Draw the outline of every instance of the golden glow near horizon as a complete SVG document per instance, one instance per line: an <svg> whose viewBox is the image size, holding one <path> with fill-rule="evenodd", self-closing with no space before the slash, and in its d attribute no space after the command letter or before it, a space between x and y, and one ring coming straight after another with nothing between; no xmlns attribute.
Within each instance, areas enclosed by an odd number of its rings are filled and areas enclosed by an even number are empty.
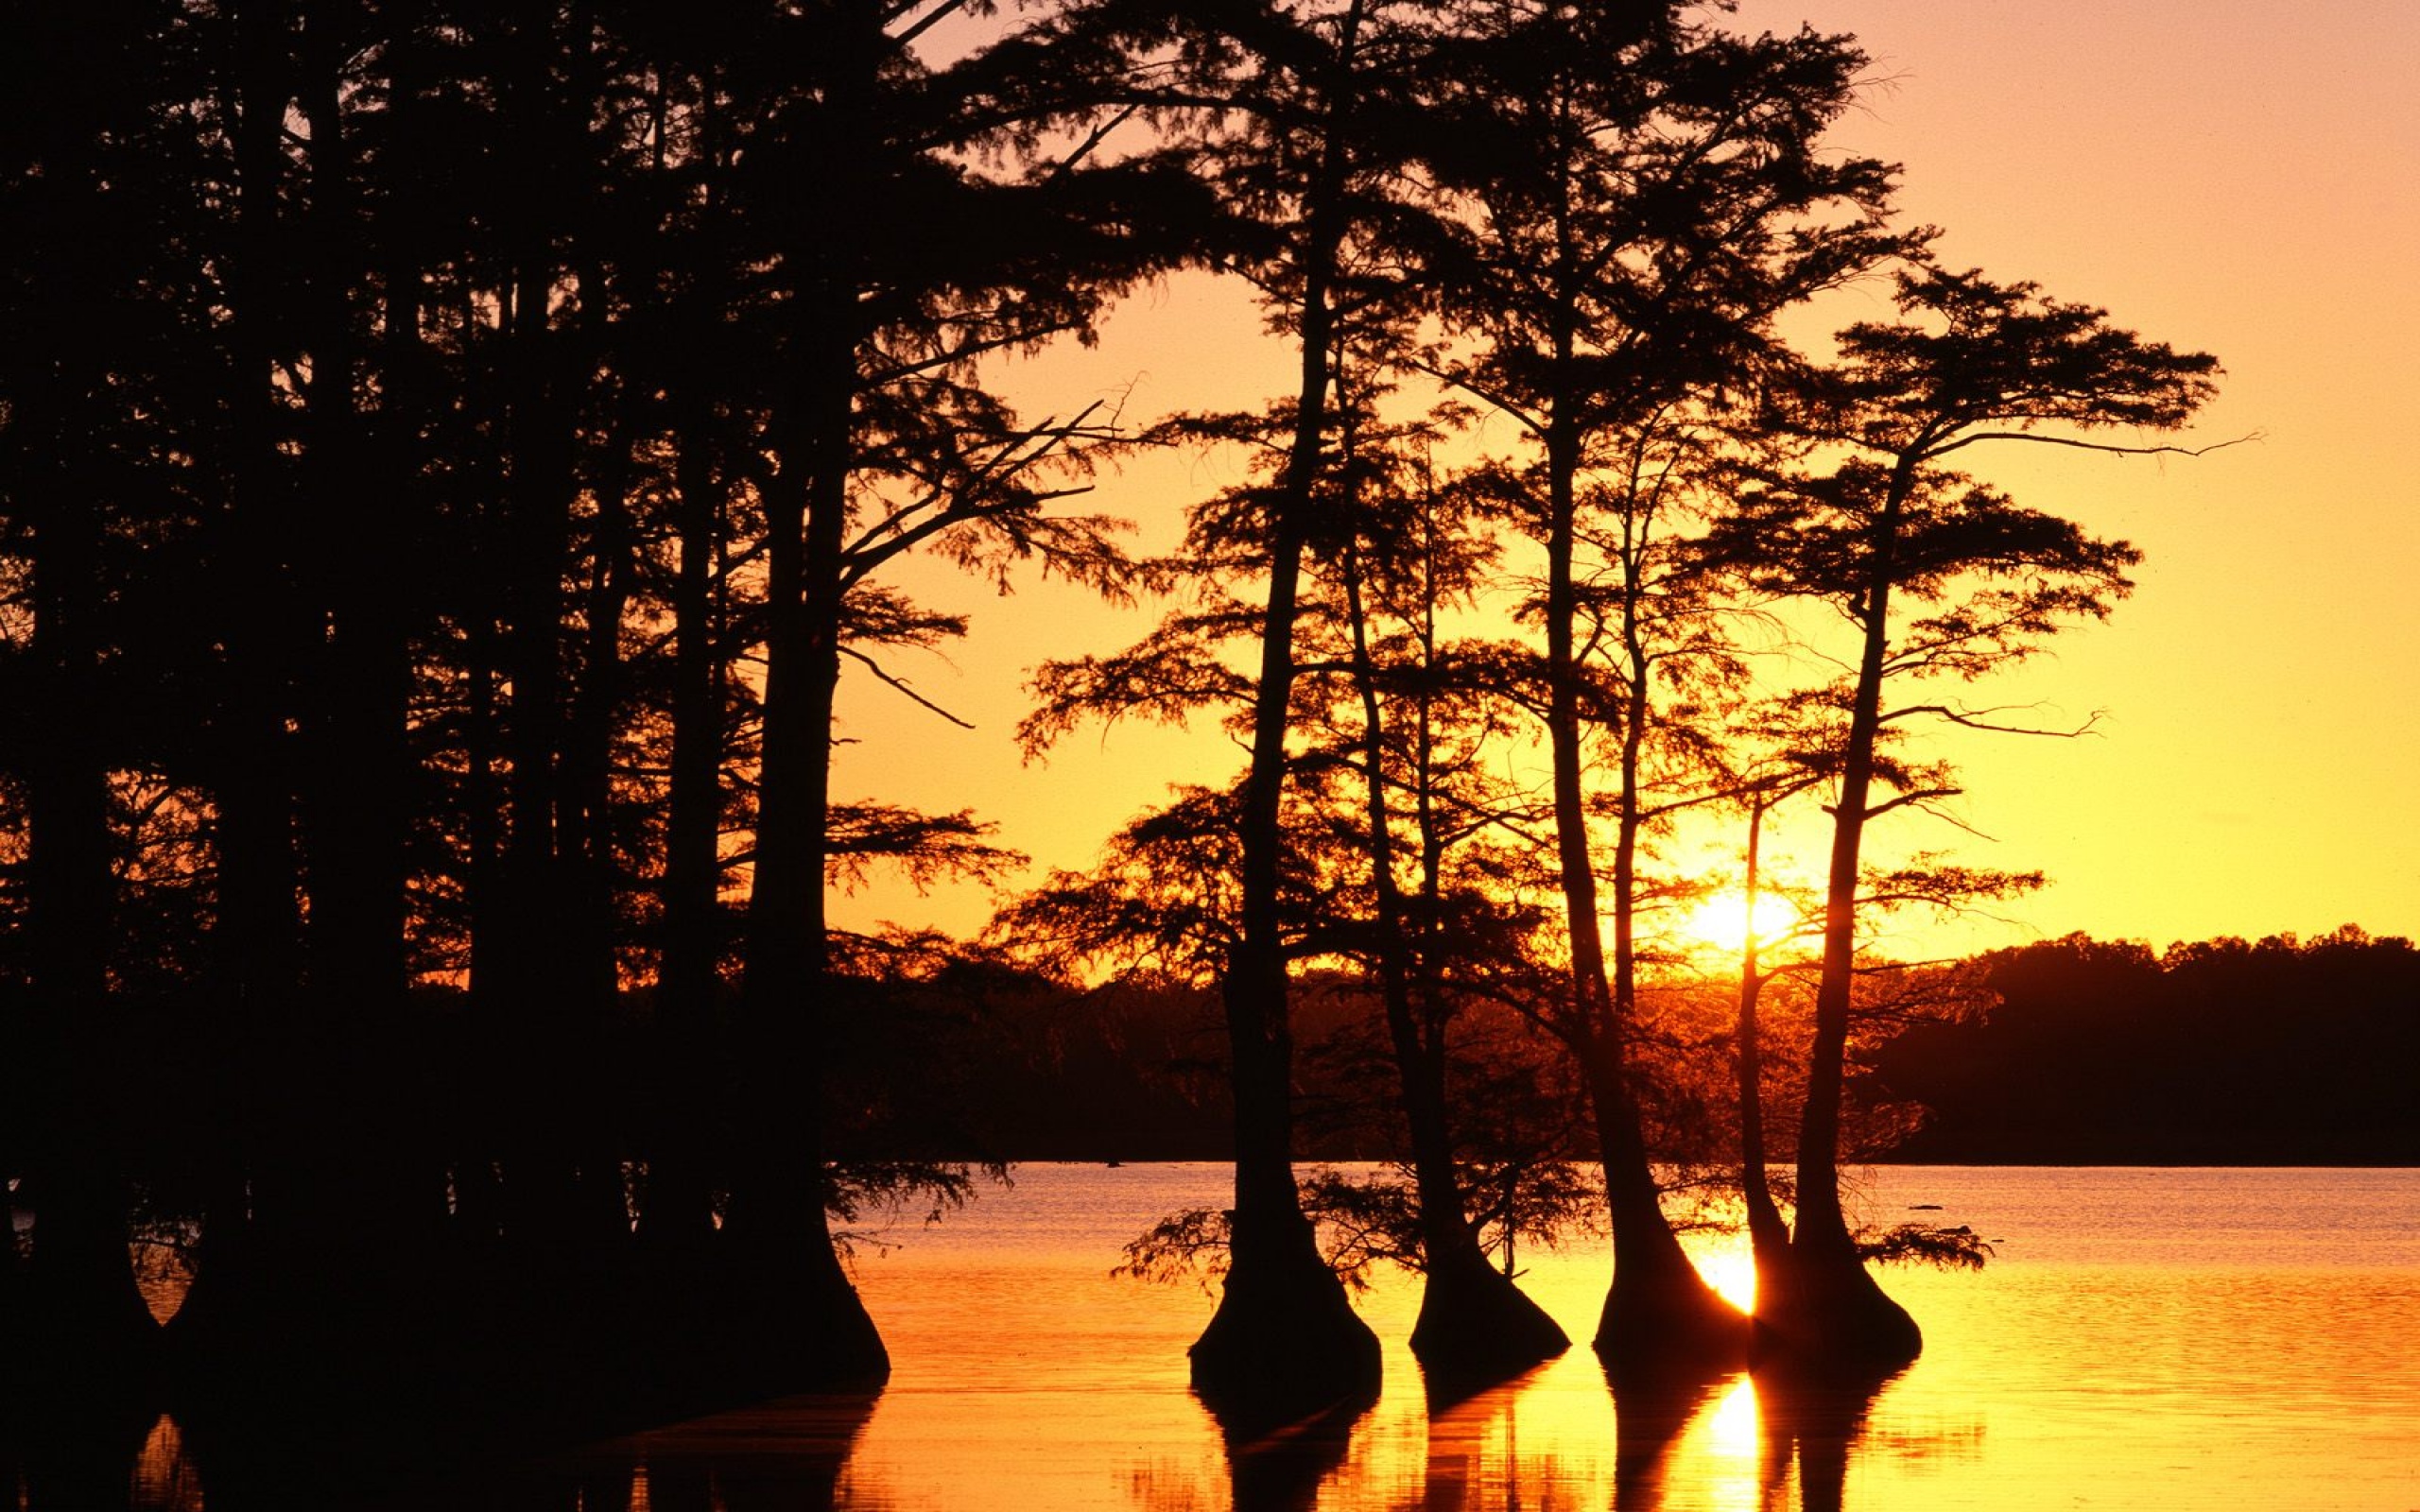
<svg viewBox="0 0 2420 1512"><path fill-rule="evenodd" d="M1874 90L1834 133L1837 146L1904 163L1903 220L1942 226L1941 259L2109 308L2118 323L2225 363L2221 396L2185 444L2261 438L2197 458L2125 458L2016 445L1974 448L1970 465L2020 499L2144 548L2137 590L2108 623L2063 633L2035 662L1956 694L2045 727L2096 726L2081 740L1945 733L1927 748L1959 764L1965 792L1945 820L1897 814L1873 833L1881 856L1944 850L1965 865L2047 871L2048 889L1957 925L1910 917L1883 925L1875 944L1901 955L1951 954L2077 931L2151 942L2361 925L2379 935L2420 932L2420 787L2408 775L2420 730L2405 670L2420 654L2420 476L2405 455L2420 399L2420 308L2408 252L2420 234L2420 9L2394 0L2325 4L2285 17L2244 1L1973 8L1909 0L1745 0L1727 24L1740 29L1851 31L1873 58ZM864 677L844 685L836 790L946 811L972 806L1041 868L1086 866L1109 832L1182 781L1225 781L1238 757L1217 728L1084 730L1029 767L1012 746L1027 670L1045 658L1125 646L1158 610L1114 610L1062 584L1024 582L1010 599L926 562L903 582L936 607L972 613L973 638L938 658L891 669L978 729L960 732ZM1120 393L1129 422L1186 407L1250 404L1288 387L1288 356L1238 291L1195 275L1141 293L1115 317L1098 348L1046 352L1018 378L1037 414ZM1167 453L1101 478L1090 507L1136 520L1143 550L1172 542L1184 507L1236 478L1231 459ZM845 928L892 921L974 932L992 907L979 886L914 891L887 881L835 906ZM1812 805L1768 838L1767 864L1778 877L1821 875L1823 820ZM1708 833L1684 865L1736 870L1737 835ZM1841 301L1881 311L1881 290L1851 288Z"/></svg>

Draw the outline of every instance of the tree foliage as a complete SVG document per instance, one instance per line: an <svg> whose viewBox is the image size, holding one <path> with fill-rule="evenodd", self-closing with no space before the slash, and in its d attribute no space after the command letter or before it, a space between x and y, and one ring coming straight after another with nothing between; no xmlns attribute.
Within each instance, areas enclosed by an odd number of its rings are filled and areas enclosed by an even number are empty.
<svg viewBox="0 0 2420 1512"><path fill-rule="evenodd" d="M798 1356L878 1370L881 1346L832 1256L832 1226L898 1202L950 1208L997 1153L965 1111L989 1004L1103 989L1219 998L1239 1181L1233 1215L1179 1214L1128 1263L1233 1244L1236 1267L1196 1365L1205 1383L1329 1399L1376 1357L1329 1273L1400 1261L1501 1323L1517 1254L1601 1200L1628 1277L1684 1276L1658 1167L1755 1168L1724 1144L1761 1088L1798 1105L1801 1224L1834 1246L1844 1088L1880 1036L1972 1035L1973 981L1861 953L1860 917L1992 902L2039 880L1933 854L1875 865L1864 826L1955 796L1919 731L2009 724L1957 694L2121 600L2136 552L1962 470L1983 442L2154 453L2211 398L2218 368L2024 284L1943 268L1890 209L1897 169L1827 144L1866 63L1852 38L1737 34L1718 11L1500 0L740 4L674 16L636 5L164 1L18 16L0 102L0 1036L24 1091L0 1111L1 1217L33 1213L31 1250L0 1249L0 1322L35 1360L120 1362L152 1348L126 1244L190 1230L198 1277L179 1337L220 1366L285 1338L255 1382L315 1379L310 1352L444 1364L472 1294L536 1349L633 1297L683 1337L675 1277L787 1319ZM909 593L920 560L999 593L1056 576L1160 617L1129 647L1072 646L1035 671L1028 755L1095 721L1200 725L1241 747L1237 768L1132 819L1091 869L1057 871L1006 902L985 943L836 928L830 899L880 874L1009 885L1025 860L982 815L834 789L837 698L847 679L954 724L911 669L987 619ZM1292 361L1285 390L1233 412L1129 418L1113 399L1032 393L1023 358L1096 338L1131 291L1179 271L1235 283ZM1713 889L1674 843L1705 815L1806 793L1835 815L1820 955L1750 959L1737 1006L1691 988L1671 917ZM1297 1184L1297 1010L1357 1019L1364 1128L1400 1170ZM1146 561L1092 490L1140 447L1215 452L1240 480L1190 502L1183 543ZM1856 642L1833 685L1760 686L1783 598L1827 606ZM1814 300L1888 266L1896 312L1799 352L1782 335ZM1743 1088L1723 1058L1752 1038L1762 991L1772 1051ZM1610 1303L1600 1342L1616 1349L1659 1307ZM167 1093L147 1035L206 1073ZM1972 1260L1954 1237L1897 1234L1886 1248Z"/></svg>

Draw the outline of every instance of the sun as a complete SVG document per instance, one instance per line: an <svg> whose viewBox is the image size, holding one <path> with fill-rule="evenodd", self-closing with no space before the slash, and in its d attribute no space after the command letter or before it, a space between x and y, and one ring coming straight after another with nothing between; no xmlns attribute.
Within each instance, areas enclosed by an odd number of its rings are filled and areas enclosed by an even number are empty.
<svg viewBox="0 0 2420 1512"><path fill-rule="evenodd" d="M1691 908L1683 920L1683 932L1698 945L1731 954L1739 952L1751 922L1745 893L1739 888L1726 888L1708 896ZM1772 893L1760 893L1754 911L1754 928L1760 944L1768 948L1800 922L1797 911L1789 902Z"/></svg>

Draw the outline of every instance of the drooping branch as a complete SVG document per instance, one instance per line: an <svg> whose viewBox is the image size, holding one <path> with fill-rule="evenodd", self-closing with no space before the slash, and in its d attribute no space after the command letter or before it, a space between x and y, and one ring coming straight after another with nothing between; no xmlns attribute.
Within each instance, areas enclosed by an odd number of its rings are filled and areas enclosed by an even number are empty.
<svg viewBox="0 0 2420 1512"><path fill-rule="evenodd" d="M1879 715L1880 723L1887 724L1920 715L1928 715L1963 728L1988 732L2014 734L2061 739L2075 739L2093 733L2106 713L2106 710L2095 710L2083 724L2070 729L2055 729L2000 724L1984 717L1999 710L1963 711L1945 705L1909 705Z"/></svg>
<svg viewBox="0 0 2420 1512"><path fill-rule="evenodd" d="M1902 794L1877 805L1869 806L1863 810L1863 818L1870 820L1883 816L1902 807L1924 805L1934 799L1959 796L1962 790L1956 788L1918 789Z"/></svg>
<svg viewBox="0 0 2420 1512"><path fill-rule="evenodd" d="M841 654L857 662L873 673L875 678L919 705L959 728L971 730L977 727L919 694L905 680L890 673L871 657L855 647L843 644L838 648Z"/></svg>
<svg viewBox="0 0 2420 1512"><path fill-rule="evenodd" d="M2226 440L2193 448L2170 444L2129 445L2029 431L1983 431L1961 433L1955 439L1925 449L1923 456L1931 461L1979 441L2009 440L2048 444L2119 455L2175 455L2196 458L2222 449L2265 440L2265 433L2256 431Z"/></svg>

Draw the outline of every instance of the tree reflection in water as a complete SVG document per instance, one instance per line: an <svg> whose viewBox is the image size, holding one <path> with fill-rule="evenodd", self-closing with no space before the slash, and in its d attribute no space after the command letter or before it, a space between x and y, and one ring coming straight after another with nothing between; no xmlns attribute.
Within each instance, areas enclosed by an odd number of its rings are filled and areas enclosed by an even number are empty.
<svg viewBox="0 0 2420 1512"><path fill-rule="evenodd" d="M1318 1505L1321 1489L1345 1463L1354 1431L1375 1400L1374 1396L1349 1398L1312 1417L1273 1426L1231 1413L1211 1413L1219 1426L1230 1475L1233 1512L1309 1512Z"/></svg>
<svg viewBox="0 0 2420 1512"><path fill-rule="evenodd" d="M182 1430L173 1416L160 1415L145 1440L133 1471L133 1505L145 1512L202 1512L203 1501L200 1480L183 1449Z"/></svg>
<svg viewBox="0 0 2420 1512"><path fill-rule="evenodd" d="M832 1393L792 1397L599 1442L519 1464L449 1474L441 1481L354 1501L337 1493L313 1499L312 1505L358 1507L361 1512L827 1512L843 1507L872 1512L890 1503L885 1490L848 1485L848 1461L876 1404L875 1393ZM294 1503L278 1497L207 1501L208 1512L283 1511ZM144 1503L139 1512L195 1512L192 1504L170 1508Z"/></svg>
<svg viewBox="0 0 2420 1512"><path fill-rule="evenodd" d="M1785 1501L1792 1460L1797 1466L1798 1512L1841 1512L1850 1452L1863 1431L1869 1411L1885 1387L1905 1371L1905 1366L1878 1372L1825 1372L1804 1369L1768 1368L1754 1375L1761 1443L1760 1506L1776 1509L1791 1504Z"/></svg>
<svg viewBox="0 0 2420 1512"><path fill-rule="evenodd" d="M123 1402L10 1400L0 1406L0 1498L13 1494L24 1512L119 1512L133 1505L138 1468L158 1418L155 1413Z"/></svg>
<svg viewBox="0 0 2420 1512"><path fill-rule="evenodd" d="M1724 1504L1754 1505L1768 1512L1835 1512L1841 1507L1849 1460L1867 1436L1868 1412L1893 1376L1618 1368L1604 1375L1613 1408L1611 1506L1617 1512L1655 1512L1668 1504L1701 1504L1710 1493ZM1388 1503L1399 1512L1464 1512L1535 1504L1556 1505L1598 1481L1594 1464L1566 1463L1571 1445L1521 1454L1514 1423L1523 1409L1554 1411L1555 1387L1536 1373L1457 1401L1429 1401L1426 1463L1418 1493Z"/></svg>
<svg viewBox="0 0 2420 1512"><path fill-rule="evenodd" d="M638 1484L627 1503L582 1500L577 1512L595 1512L600 1506L627 1505L631 1512L816 1512L841 1506L867 1509L883 1504L880 1495L842 1490L850 1455L873 1412L878 1393L802 1395L631 1435L552 1462L565 1483L583 1474L635 1466Z"/></svg>
<svg viewBox="0 0 2420 1512"><path fill-rule="evenodd" d="M1421 1512L1450 1512L1480 1503L1520 1505L1521 1463L1518 1456L1515 1404L1522 1392L1548 1369L1543 1365L1509 1381L1473 1392L1425 1375L1427 1415ZM1486 1469L1490 1439L1501 1424L1503 1450L1500 1486L1489 1482Z"/></svg>
<svg viewBox="0 0 2420 1512"><path fill-rule="evenodd" d="M1683 1361L1639 1365L1623 1362L1609 1363L1604 1376L1615 1403L1616 1462L1614 1505L1617 1512L1651 1512L1661 1505L1673 1446L1692 1421L1723 1398L1739 1374L1737 1370Z"/></svg>

